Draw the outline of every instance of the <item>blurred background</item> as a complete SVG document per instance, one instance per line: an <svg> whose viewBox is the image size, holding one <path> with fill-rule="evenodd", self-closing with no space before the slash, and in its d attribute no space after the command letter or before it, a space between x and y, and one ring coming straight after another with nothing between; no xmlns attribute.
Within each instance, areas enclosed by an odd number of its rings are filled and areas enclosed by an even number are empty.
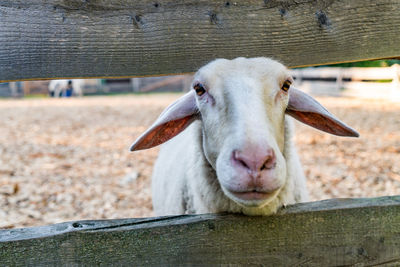
<svg viewBox="0 0 400 267"><path fill-rule="evenodd" d="M151 191L150 187L152 166L159 148L132 153L128 151L130 145L158 116L164 108L190 88L191 75L181 75L147 78L59 80L0 83L0 228L8 228L34 226L73 220L137 217L152 216ZM400 73L399 60L379 60L291 70L296 87L311 94L334 114L361 133L358 139L331 136L297 122L295 139L308 181L311 200L342 197L370 197L400 194Z"/></svg>

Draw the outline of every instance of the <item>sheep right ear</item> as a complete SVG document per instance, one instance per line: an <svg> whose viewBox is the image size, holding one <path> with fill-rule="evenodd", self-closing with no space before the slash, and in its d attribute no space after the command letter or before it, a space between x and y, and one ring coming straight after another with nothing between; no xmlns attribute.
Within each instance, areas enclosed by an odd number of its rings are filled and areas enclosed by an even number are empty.
<svg viewBox="0 0 400 267"><path fill-rule="evenodd" d="M199 118L199 111L195 99L195 92L192 90L177 100L165 109L151 127L144 132L130 147L130 151L134 151L146 149L154 147L163 143L176 136L192 123L195 120Z"/></svg>

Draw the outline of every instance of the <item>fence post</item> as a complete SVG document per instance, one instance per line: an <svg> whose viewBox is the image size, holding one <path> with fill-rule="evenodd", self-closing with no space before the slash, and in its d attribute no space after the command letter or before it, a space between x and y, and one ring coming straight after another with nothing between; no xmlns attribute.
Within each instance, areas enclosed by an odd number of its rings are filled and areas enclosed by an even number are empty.
<svg viewBox="0 0 400 267"><path fill-rule="evenodd" d="M391 86L392 84L392 89L393 99L395 99L400 100L400 66L399 64L395 64L391 66L392 75L393 75Z"/></svg>
<svg viewBox="0 0 400 267"><path fill-rule="evenodd" d="M18 97L18 87L17 82L10 82L9 85L11 96L12 97Z"/></svg>
<svg viewBox="0 0 400 267"><path fill-rule="evenodd" d="M303 69L294 69L296 70L292 70L292 75L295 76L297 85L300 86L302 84L303 80Z"/></svg>
<svg viewBox="0 0 400 267"><path fill-rule="evenodd" d="M341 90L344 86L343 80L344 72L343 68L338 68L338 73L336 79L336 87L339 93Z"/></svg>
<svg viewBox="0 0 400 267"><path fill-rule="evenodd" d="M139 92L140 90L140 78L133 78L131 79L132 85L132 91L135 92Z"/></svg>
<svg viewBox="0 0 400 267"><path fill-rule="evenodd" d="M391 66L392 70L393 77L392 81L393 87L398 88L399 88L400 84L400 66L399 64L395 64Z"/></svg>
<svg viewBox="0 0 400 267"><path fill-rule="evenodd" d="M25 81L23 84L23 95L26 96L30 94L31 86L31 82L29 81Z"/></svg>
<svg viewBox="0 0 400 267"><path fill-rule="evenodd" d="M182 80L182 92L188 92L190 90L192 81L192 75L184 75L184 76Z"/></svg>

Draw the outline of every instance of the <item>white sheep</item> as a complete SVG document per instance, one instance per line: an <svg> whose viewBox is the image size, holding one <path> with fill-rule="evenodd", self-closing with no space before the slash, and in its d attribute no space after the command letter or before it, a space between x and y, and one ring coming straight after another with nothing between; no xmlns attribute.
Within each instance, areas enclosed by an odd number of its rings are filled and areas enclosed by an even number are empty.
<svg viewBox="0 0 400 267"><path fill-rule="evenodd" d="M237 58L233 60L218 59L202 67L195 75L191 91L166 108L154 124L133 143L131 151L151 148L167 141L162 147L154 169L152 185L154 211L158 215L231 212L252 215L266 215L276 212L279 207L289 204L306 201L308 197L305 179L299 159L292 140L292 124L288 114L304 123L331 134L357 137L358 133L334 117L314 99L291 86L292 80L286 67L276 61L266 58Z"/></svg>

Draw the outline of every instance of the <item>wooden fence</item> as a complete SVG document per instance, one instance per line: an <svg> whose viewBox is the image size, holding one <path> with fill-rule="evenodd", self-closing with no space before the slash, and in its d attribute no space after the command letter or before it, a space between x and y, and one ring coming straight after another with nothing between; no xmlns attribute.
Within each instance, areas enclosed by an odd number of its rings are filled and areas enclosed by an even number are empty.
<svg viewBox="0 0 400 267"><path fill-rule="evenodd" d="M194 72L201 65L217 57L232 58L239 56L266 56L273 57L292 67L381 58L400 57L400 2L396 0L352 1L338 0L294 1L290 0L238 1L186 0L182 1L74 0L2 0L0 6L0 81L64 78L111 77L126 77ZM230 264L280 266L340 266L400 265L400 197L385 197L376 199L359 199L333 200L295 205L279 211L277 215L268 217L250 217L235 215L202 215L154 218L72 222L40 227L0 231L0 266L41 265L172 265L213 265Z"/></svg>
<svg viewBox="0 0 400 267"><path fill-rule="evenodd" d="M2 266L36 266L40 265L53 266L111 266L142 266L146 265L159 266L169 266L188 265L203 266L228 264L235 265L296 266L370 266L375 265L398 266L400 262L400 196L365 199L337 199L294 205L281 210L276 215L267 217L253 217L225 214L186 215L156 218L69 222L47 226L21 229L4 230L0 232L0 262Z"/></svg>
<svg viewBox="0 0 400 267"><path fill-rule="evenodd" d="M399 57L399 42L400 1L395 0L381 0L375 1L355 0L351 1L337 0L296 1L290 0L264 0L222 1L216 0L152 1L104 0L87 1L77 0L1 0L0 5L0 81L63 78L106 77L123 77L174 74L192 72L212 59L220 57L226 58L264 56L273 57L292 67L371 59Z"/></svg>

